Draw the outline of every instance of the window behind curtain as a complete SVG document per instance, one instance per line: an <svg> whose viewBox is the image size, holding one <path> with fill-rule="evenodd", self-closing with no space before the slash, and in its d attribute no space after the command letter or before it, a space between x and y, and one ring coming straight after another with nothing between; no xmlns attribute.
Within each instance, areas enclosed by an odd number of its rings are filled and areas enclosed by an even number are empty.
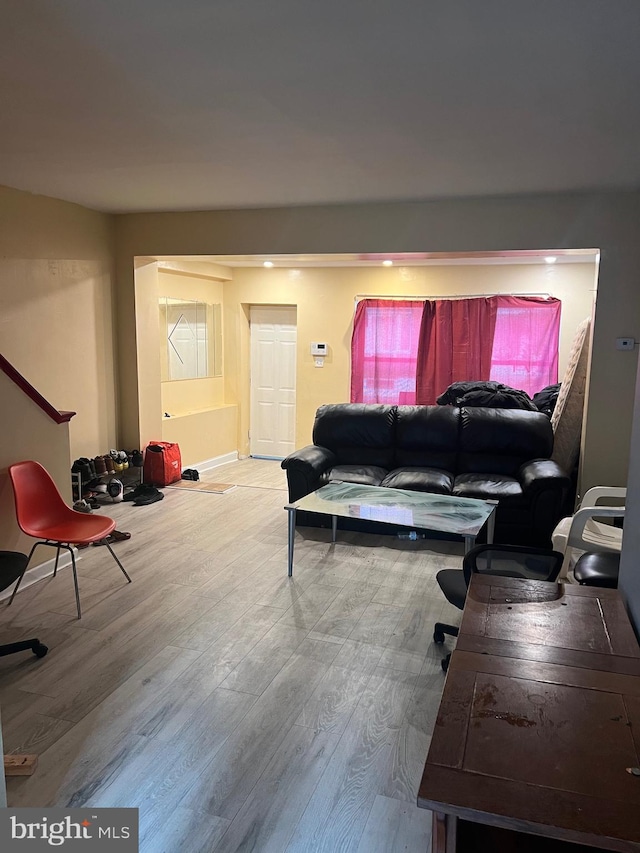
<svg viewBox="0 0 640 853"><path fill-rule="evenodd" d="M356 309L352 346L351 402L397 404L414 404L416 400L416 363L421 320L424 305L424 301L367 299L359 302Z"/></svg>
<svg viewBox="0 0 640 853"><path fill-rule="evenodd" d="M561 304L559 300L504 296L499 298L492 350L490 379L527 392L531 397L546 386L558 382L558 347Z"/></svg>
<svg viewBox="0 0 640 853"><path fill-rule="evenodd" d="M417 384L424 383L424 373L418 365L419 338L432 335L427 324L432 319L428 311L423 312L425 300L364 299L356 307L352 347L351 402L415 405ZM527 392L531 397L544 386L558 382L558 343L561 304L559 300L527 297L498 296L484 302L497 302L489 377L481 361L481 347L472 347L472 353L478 354L477 364L470 358L468 366L469 376L439 376L438 383L443 388L433 388L431 397L420 401L432 404L452 381L490 379ZM441 332L441 361L451 361L449 349L469 344L462 325L452 320L448 333ZM457 302L476 303L477 298ZM431 364L438 355L429 354ZM434 306L447 300L432 301ZM489 327L486 334L491 336L493 330Z"/></svg>

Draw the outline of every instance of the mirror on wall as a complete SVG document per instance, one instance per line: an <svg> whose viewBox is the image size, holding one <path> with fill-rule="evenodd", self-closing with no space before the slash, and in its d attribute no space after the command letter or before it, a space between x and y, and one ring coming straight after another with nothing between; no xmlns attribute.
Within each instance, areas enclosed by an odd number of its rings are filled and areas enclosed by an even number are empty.
<svg viewBox="0 0 640 853"><path fill-rule="evenodd" d="M221 329L221 304L211 304L198 301L163 296L159 298L161 353L161 381L168 381L222 376L221 354L222 350Z"/></svg>

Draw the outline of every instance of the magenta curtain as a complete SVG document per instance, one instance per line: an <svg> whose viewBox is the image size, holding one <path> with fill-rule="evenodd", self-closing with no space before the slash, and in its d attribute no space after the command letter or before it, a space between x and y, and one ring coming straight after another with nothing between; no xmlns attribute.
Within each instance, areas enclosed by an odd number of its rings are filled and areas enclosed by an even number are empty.
<svg viewBox="0 0 640 853"><path fill-rule="evenodd" d="M560 300L553 298L499 296L495 325L491 361L490 379L525 391L532 396L546 386L558 382L558 352L561 305Z"/></svg>
<svg viewBox="0 0 640 853"><path fill-rule="evenodd" d="M417 387L416 400L418 404L432 405L451 383L461 381L489 380L492 361L492 351L499 297L480 298L427 301L424 306L417 357Z"/></svg>
<svg viewBox="0 0 640 853"><path fill-rule="evenodd" d="M363 299L357 304L351 346L351 402L398 404L414 404L416 400L416 360L424 302L420 300Z"/></svg>

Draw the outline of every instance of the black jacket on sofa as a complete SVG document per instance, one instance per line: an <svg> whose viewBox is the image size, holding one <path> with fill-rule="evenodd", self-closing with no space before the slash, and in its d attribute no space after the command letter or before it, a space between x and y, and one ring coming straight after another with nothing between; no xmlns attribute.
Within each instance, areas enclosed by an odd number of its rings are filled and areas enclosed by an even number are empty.
<svg viewBox="0 0 640 853"><path fill-rule="evenodd" d="M333 404L321 406L317 411L313 431L313 444L291 454L281 463L287 474L290 502L295 501L333 480L465 497L497 500L495 542L550 546L552 532L562 513L564 495L570 484L569 476L550 458L553 447L553 434L549 419L542 413L516 409L443 406L391 406L375 404ZM309 515L300 513L300 523L310 523Z"/></svg>

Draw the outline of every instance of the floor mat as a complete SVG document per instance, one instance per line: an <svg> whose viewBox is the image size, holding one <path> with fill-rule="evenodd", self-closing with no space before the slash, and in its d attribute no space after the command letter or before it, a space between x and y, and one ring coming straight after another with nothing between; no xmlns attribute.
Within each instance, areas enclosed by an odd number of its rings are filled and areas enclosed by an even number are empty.
<svg viewBox="0 0 640 853"><path fill-rule="evenodd" d="M235 484L221 483L202 479L198 481L181 480L171 484L166 488L172 488L194 490L203 492L224 493L236 488Z"/></svg>

